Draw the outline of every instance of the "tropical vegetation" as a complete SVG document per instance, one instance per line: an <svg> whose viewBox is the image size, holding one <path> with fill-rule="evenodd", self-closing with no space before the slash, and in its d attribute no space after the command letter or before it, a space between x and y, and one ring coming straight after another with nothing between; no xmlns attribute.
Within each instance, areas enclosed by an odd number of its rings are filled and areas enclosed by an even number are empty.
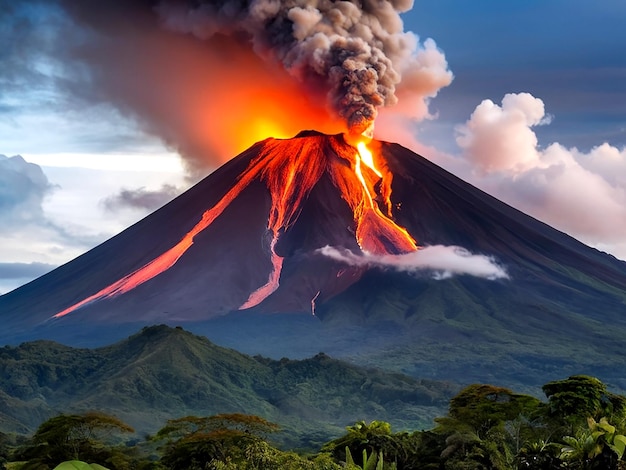
<svg viewBox="0 0 626 470"><path fill-rule="evenodd" d="M230 413L207 416L188 416L168 420L157 433L139 438L131 427L115 417L97 412L58 415L43 422L32 436L26 438L11 434L0 434L0 469L31 470L71 469L148 470L359 470L544 470L559 469L592 470L626 470L626 397L610 392L604 383L594 377L579 375L544 384L545 400L493 385L475 384L466 387L450 400L446 414L437 418L433 429L394 432L386 421L359 421L348 426L343 434L315 449L287 449L277 444L276 435L281 433L279 426L259 416L237 413Z"/></svg>

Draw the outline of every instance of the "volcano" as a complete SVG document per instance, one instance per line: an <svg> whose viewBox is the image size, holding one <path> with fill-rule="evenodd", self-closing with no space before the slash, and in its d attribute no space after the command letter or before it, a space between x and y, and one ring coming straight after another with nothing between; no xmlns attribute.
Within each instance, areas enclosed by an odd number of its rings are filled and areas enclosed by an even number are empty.
<svg viewBox="0 0 626 470"><path fill-rule="evenodd" d="M269 139L255 144L170 203L103 244L34 281L0 297L1 342L10 344L44 337L75 345L102 345L118 339L139 327L159 323L183 326L208 336L214 342L254 354L296 357L325 352L422 376L459 380L497 380L501 383L541 383L568 373L590 373L625 389L616 365L624 365L623 347L626 336L626 263L587 246L493 198L398 144L374 141L359 150L343 135L326 135L307 130L290 139ZM466 268L456 271L437 259L437 253L471 263L477 260L491 268L485 275Z"/></svg>

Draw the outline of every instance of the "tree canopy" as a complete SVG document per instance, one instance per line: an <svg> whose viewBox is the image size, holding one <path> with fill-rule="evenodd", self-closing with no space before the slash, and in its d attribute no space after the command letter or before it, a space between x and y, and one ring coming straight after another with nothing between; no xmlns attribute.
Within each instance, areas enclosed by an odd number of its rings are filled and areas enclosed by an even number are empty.
<svg viewBox="0 0 626 470"><path fill-rule="evenodd" d="M10 461L23 461L19 470L260 470L336 470L342 469L391 470L626 470L626 397L609 392L605 384L592 377L578 375L544 385L547 401L490 384L474 384L466 387L450 400L448 412L435 420L434 429L394 432L390 424L384 421L358 421L346 427L345 432L312 453L301 453L280 449L271 440L280 430L278 425L258 416L235 413L206 416L188 416L168 421L155 435L144 442L121 442L133 429L113 416L95 412L78 415L60 415L43 422L29 441L21 445L5 445L3 456Z"/></svg>

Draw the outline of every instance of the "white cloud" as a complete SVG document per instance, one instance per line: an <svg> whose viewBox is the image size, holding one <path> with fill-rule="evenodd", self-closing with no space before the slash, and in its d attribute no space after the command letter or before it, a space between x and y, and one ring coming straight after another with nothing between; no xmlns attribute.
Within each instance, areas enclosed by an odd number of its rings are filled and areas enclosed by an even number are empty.
<svg viewBox="0 0 626 470"><path fill-rule="evenodd" d="M626 148L619 149L604 142L587 153L555 143L542 150L532 127L548 122L542 101L527 93L505 95L501 107L488 100L482 102L463 126L458 127L457 142L467 163L471 164L470 169L462 163L456 164L455 173L463 175L473 184L513 206L587 243L626 259Z"/></svg>
<svg viewBox="0 0 626 470"><path fill-rule="evenodd" d="M485 100L477 107L465 125L458 127L457 143L464 151L466 157L471 160L477 170L486 173L497 171L522 172L537 165L540 157L537 147L537 138L531 127L549 122L545 114L543 101L534 97L530 93L506 94L501 107L489 100Z"/></svg>
<svg viewBox="0 0 626 470"><path fill-rule="evenodd" d="M7 157L0 154L0 215L4 222L0 227L0 231L4 231L13 223L17 221L24 222L37 221L43 216L41 205L45 196L53 189L46 176L39 166L27 162L20 156Z"/></svg>
<svg viewBox="0 0 626 470"><path fill-rule="evenodd" d="M40 276L55 268L57 266L43 263L6 263L0 262L0 295L14 289L36 277Z"/></svg>
<svg viewBox="0 0 626 470"><path fill-rule="evenodd" d="M12 289L52 268L57 263L55 252L60 243L67 243L67 233L62 229L54 225L46 216L43 207L45 199L49 197L55 189L39 166L26 161L20 156L7 157L0 155L0 229L0 292Z"/></svg>
<svg viewBox="0 0 626 470"><path fill-rule="evenodd" d="M490 256L473 254L463 248L456 246L433 245L425 247L410 253L398 255L374 255L365 253L358 255L346 249L340 250L334 247L326 246L318 250L321 254L341 262L354 266L365 266L391 269L402 272L431 271L436 279L444 279L452 276L465 274L494 280L509 277L505 270Z"/></svg>
<svg viewBox="0 0 626 470"><path fill-rule="evenodd" d="M174 186L184 188L189 185L181 169L178 174L170 171L142 171L140 180L134 168L124 171L99 170L86 168L43 167L26 161L21 156L11 157L0 155L0 259L0 293L8 291L42 274L46 270L69 261L119 232L149 213L160 200L157 196L173 196ZM145 185L143 192L131 192L131 196L144 196L132 200L134 211L105 212L102 201L120 195L123 187L136 186L139 180Z"/></svg>

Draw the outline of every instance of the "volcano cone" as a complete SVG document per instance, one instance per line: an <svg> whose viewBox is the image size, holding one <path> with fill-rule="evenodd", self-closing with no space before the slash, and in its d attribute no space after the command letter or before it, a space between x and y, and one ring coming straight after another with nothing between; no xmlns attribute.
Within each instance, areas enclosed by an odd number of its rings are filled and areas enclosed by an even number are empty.
<svg viewBox="0 0 626 470"><path fill-rule="evenodd" d="M486 358L506 357L534 371L549 364L597 366L601 354L621 354L626 333L626 263L591 248L497 200L397 144L372 141L376 169L360 164L358 153L341 135L331 136L310 131L287 140L269 139L255 144L170 203L103 244L21 288L0 297L1 341L8 344L40 337L72 343L106 344L128 333L130 328L158 323L196 327L216 342L256 353L297 357L321 350L347 355L360 355L361 360L421 374L447 378L456 374L480 378L493 369ZM434 246L457 247L490 259L508 275L494 280L467 274L447 276L437 269L400 269L366 260L392 260ZM444 345L463 357L462 361L441 356ZM349 257L330 257L324 247ZM481 364L469 372L466 364Z"/></svg>

